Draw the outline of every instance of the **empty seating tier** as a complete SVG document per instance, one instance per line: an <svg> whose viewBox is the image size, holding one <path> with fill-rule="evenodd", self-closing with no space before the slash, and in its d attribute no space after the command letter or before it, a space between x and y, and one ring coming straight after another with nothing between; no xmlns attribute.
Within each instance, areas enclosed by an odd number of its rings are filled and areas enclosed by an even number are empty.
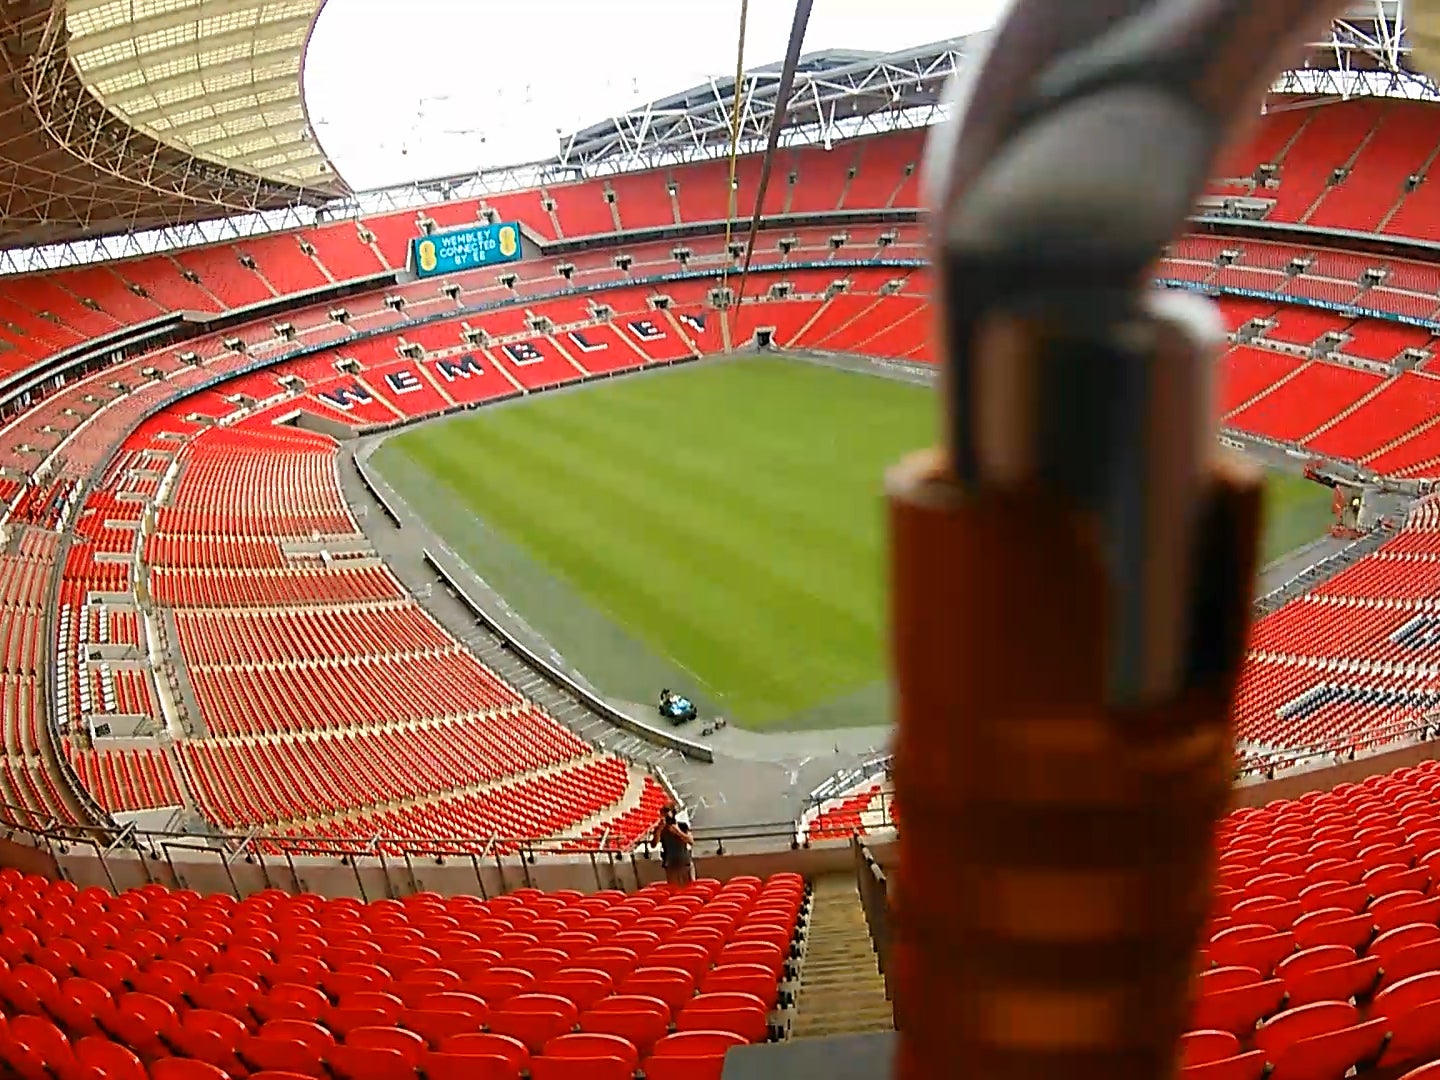
<svg viewBox="0 0 1440 1080"><path fill-rule="evenodd" d="M336 470L337 443L327 436L272 424L266 413L228 425L195 429L185 421L187 400L163 414L155 437L169 426L175 451L155 495L155 525L136 563L158 617L172 618L184 675L198 711L176 749L180 793L222 830L259 829L276 838L266 848L306 850L306 837L383 835L386 846L462 838L466 849L510 851L521 841L583 847L586 840L624 848L648 832L668 795L655 779L587 745L479 663L414 602L370 549L345 505ZM112 771L121 759L70 752L78 770L101 785L101 802L111 809L140 801Z"/></svg>

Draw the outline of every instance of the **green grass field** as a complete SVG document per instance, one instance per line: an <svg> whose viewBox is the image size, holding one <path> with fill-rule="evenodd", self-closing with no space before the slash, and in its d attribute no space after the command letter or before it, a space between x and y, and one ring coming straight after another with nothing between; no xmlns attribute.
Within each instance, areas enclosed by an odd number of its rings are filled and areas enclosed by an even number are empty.
<svg viewBox="0 0 1440 1080"><path fill-rule="evenodd" d="M648 703L663 684L691 693L707 716L717 712L748 728L788 729L885 722L890 712L880 642L883 622L881 474L906 451L933 442L935 407L928 388L781 359L758 358L703 365L526 400L415 429L388 440L373 458L381 473L522 618L605 694ZM1264 559L1313 538L1325 523L1312 520L1311 488L1327 508L1329 492L1301 480L1282 480L1272 490L1273 521Z"/></svg>
<svg viewBox="0 0 1440 1080"><path fill-rule="evenodd" d="M1265 532L1262 538L1260 561L1262 565L1322 536L1335 521L1332 509L1333 490L1296 474L1271 471L1268 476L1265 493Z"/></svg>

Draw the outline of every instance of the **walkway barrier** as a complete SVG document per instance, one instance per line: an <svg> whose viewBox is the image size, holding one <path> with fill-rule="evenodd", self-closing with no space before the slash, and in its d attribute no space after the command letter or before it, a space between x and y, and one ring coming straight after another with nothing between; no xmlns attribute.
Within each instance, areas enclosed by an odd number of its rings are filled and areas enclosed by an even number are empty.
<svg viewBox="0 0 1440 1080"><path fill-rule="evenodd" d="M519 655L528 666L563 690L582 700L589 708L609 721L651 743L674 750L688 758L709 763L714 761L714 751L707 745L648 724L612 706L577 682L549 661L522 643L495 619L461 584L454 573L439 561L428 548L423 551L424 560L487 628L501 637L509 648Z"/></svg>

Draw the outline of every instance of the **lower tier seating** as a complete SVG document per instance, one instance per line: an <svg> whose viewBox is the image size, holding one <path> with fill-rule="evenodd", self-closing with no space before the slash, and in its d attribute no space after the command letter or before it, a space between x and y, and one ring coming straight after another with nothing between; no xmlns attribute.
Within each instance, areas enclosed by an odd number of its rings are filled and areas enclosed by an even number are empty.
<svg viewBox="0 0 1440 1080"><path fill-rule="evenodd" d="M250 418L227 426L192 424L193 403L188 399L159 415L144 438L168 451L159 463L131 449L128 468L111 469L86 506L116 504L121 489L155 514L146 540L103 555L77 544L66 570L61 673L75 694L71 716L100 720L132 708L159 725L173 712L175 749L105 743L92 750L67 738L65 756L104 810L111 813L177 805L191 806L224 831L262 830L265 851L353 848L325 837L375 837L382 852L448 842L447 850L513 851L519 844L627 848L649 831L669 795L653 777L593 748L522 697L459 645L411 598L369 547L345 504L336 470L337 443L329 437ZM89 649L108 646L136 665L140 624L175 627L178 664L168 677L88 659ZM212 416L231 418L244 405L216 395ZM140 465L159 467L164 482L136 484ZM199 713L183 717L186 684ZM134 646L108 641L113 626Z"/></svg>
<svg viewBox="0 0 1440 1080"><path fill-rule="evenodd" d="M486 900L423 893L369 903L267 890L241 900L154 885L117 895L3 870L0 881L0 1063L12 1074L37 1080L213 1080L250 1075L330 1077L334 1080L519 1080L627 1080L641 1068L647 1080L718 1080L725 1050L783 1033L782 984L803 944L806 885L794 874L645 887L634 894L518 891Z"/></svg>
<svg viewBox="0 0 1440 1080"><path fill-rule="evenodd" d="M1342 753L1401 738L1411 738L1440 701L1440 614L1431 610L1440 571L1440 507L1433 495L1413 505L1406 526L1380 548L1253 625L1234 714L1236 738L1263 757L1265 751L1312 747Z"/></svg>
<svg viewBox="0 0 1440 1080"><path fill-rule="evenodd" d="M813 813L804 815L800 824L801 840L811 842L845 839L853 835L872 833L878 829L895 826L897 818L894 807L893 789L887 780L882 777L867 780L853 791L820 804Z"/></svg>

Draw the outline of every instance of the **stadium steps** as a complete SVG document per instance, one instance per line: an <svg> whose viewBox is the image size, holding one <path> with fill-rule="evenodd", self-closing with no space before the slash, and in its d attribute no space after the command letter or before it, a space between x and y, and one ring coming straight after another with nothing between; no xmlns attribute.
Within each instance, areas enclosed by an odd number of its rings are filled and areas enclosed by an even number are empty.
<svg viewBox="0 0 1440 1080"><path fill-rule="evenodd" d="M894 188L885 203L886 209L895 208L897 200L905 189L906 185L909 181L910 177L902 173Z"/></svg>
<svg viewBox="0 0 1440 1080"><path fill-rule="evenodd" d="M631 769L627 788L618 801L607 806L565 829L562 833L552 835L549 839L553 841L566 837L572 837L585 834L593 829L601 829L609 823L639 807L645 791L645 773Z"/></svg>
<svg viewBox="0 0 1440 1080"><path fill-rule="evenodd" d="M185 737L207 738L210 733L201 711L191 678L189 665L168 660L163 670L167 680L173 677L174 685L165 687L170 695ZM141 615L156 619L153 629L159 632L148 640L157 641L163 652L170 657L181 655L177 643L181 640L173 608L155 605ZM147 634L153 628L147 624Z"/></svg>
<svg viewBox="0 0 1440 1080"><path fill-rule="evenodd" d="M573 356L560 342L557 335L546 335L544 340L565 360L574 368L580 377L585 378L594 374L584 367L582 363Z"/></svg>
<svg viewBox="0 0 1440 1080"><path fill-rule="evenodd" d="M397 420L402 422L411 419L408 415L395 405L384 395L377 392L375 388L362 377L357 375L353 380L360 386L380 405L385 409Z"/></svg>
<svg viewBox="0 0 1440 1080"><path fill-rule="evenodd" d="M866 348L871 342L896 328L904 325L921 316L927 316L931 313L928 305L922 305L916 307L895 321L879 329L852 348L853 352L864 354Z"/></svg>
<svg viewBox="0 0 1440 1080"><path fill-rule="evenodd" d="M1308 224L1329 195L1348 181L1352 175L1357 162L1383 126L1383 114L1370 127L1359 144L1339 168L1345 170L1345 178L1337 183L1327 183L1320 193L1299 219L1301 224Z"/></svg>
<svg viewBox="0 0 1440 1080"><path fill-rule="evenodd" d="M1310 369L1311 365L1318 361L1309 361L1299 365L1292 371L1260 391L1225 414L1222 420L1227 420L1243 412L1259 401Z"/></svg>
<svg viewBox="0 0 1440 1080"><path fill-rule="evenodd" d="M610 191L611 197L608 201L608 206L614 233L619 234L625 231L618 207L618 199L609 181L607 179L604 183L605 190Z"/></svg>
<svg viewBox="0 0 1440 1080"><path fill-rule="evenodd" d="M672 330L686 345L694 356L699 356L701 352L693 337L676 317L671 308L667 307L663 310L663 315Z"/></svg>
<svg viewBox="0 0 1440 1080"><path fill-rule="evenodd" d="M616 338L629 348L636 358L636 362L639 367L649 366L652 362L650 357L642 350L637 342L632 339L632 335L628 333L622 333L613 320L606 320L599 325L608 326L614 331Z"/></svg>
<svg viewBox="0 0 1440 1080"><path fill-rule="evenodd" d="M337 279L334 275L321 259L317 251L306 255L317 269L324 277L329 284L337 284Z"/></svg>
<svg viewBox="0 0 1440 1080"><path fill-rule="evenodd" d="M885 992L853 872L819 877L814 882L805 949L791 1029L790 1038L820 1037L893 1030L893 1012Z"/></svg>
<svg viewBox="0 0 1440 1080"><path fill-rule="evenodd" d="M595 713L580 700L536 672L499 638L488 630L476 628L462 637L464 645L486 666L509 685L546 710L550 715L583 739L603 750L617 753L637 761L653 764L665 763L667 768L679 757L676 753L645 742Z"/></svg>
<svg viewBox="0 0 1440 1080"><path fill-rule="evenodd" d="M804 324L783 345L788 348L792 347L808 333L811 328L828 308L833 297L828 297Z"/></svg>
<svg viewBox="0 0 1440 1080"><path fill-rule="evenodd" d="M371 239L366 245L375 257L381 266L387 270L404 270L404 256L402 256L400 267L392 266L379 244L378 239L371 233ZM358 224L364 225L363 221Z"/></svg>
<svg viewBox="0 0 1440 1080"><path fill-rule="evenodd" d="M1440 423L1440 414L1427 419L1396 438L1380 446L1357 459L1360 463L1364 464L1389 452L1408 440L1426 431Z"/></svg>
<svg viewBox="0 0 1440 1080"><path fill-rule="evenodd" d="M679 202L678 184L675 180L673 173L667 172L666 176L668 196L673 221L676 226L684 224Z"/></svg>
<svg viewBox="0 0 1440 1080"><path fill-rule="evenodd" d="M561 221L558 217L557 202L548 188L542 186L540 190L543 206L555 236L560 239L566 238Z"/></svg>
<svg viewBox="0 0 1440 1080"><path fill-rule="evenodd" d="M1296 128L1275 156L1272 163L1278 165L1283 165L1289 153L1300 139L1302 135L1308 128L1318 110L1309 110L1304 120Z"/></svg>
<svg viewBox="0 0 1440 1080"><path fill-rule="evenodd" d="M1381 219L1373 231L1377 234L1383 234L1387 229L1391 221L1398 213L1412 193L1403 189L1391 207ZM1414 175L1421 177L1423 184L1424 179L1429 177L1437 158L1440 154L1440 143L1436 143L1420 167L1415 170Z"/></svg>
<svg viewBox="0 0 1440 1080"><path fill-rule="evenodd" d="M497 361L491 347L486 347L478 350L492 369L498 370L511 385L517 393L524 394L528 392L524 385L519 382L506 366Z"/></svg>
<svg viewBox="0 0 1440 1080"><path fill-rule="evenodd" d="M255 268L250 270L266 289L270 292L272 296L277 298L281 297L285 294L274 285L259 267L258 264Z"/></svg>
<svg viewBox="0 0 1440 1080"><path fill-rule="evenodd" d="M1315 438L1334 427L1348 417L1374 400L1380 393L1389 388L1400 378L1396 375L1381 381L1371 390L1311 432L1304 436L1298 441L1302 443L1308 443Z"/></svg>
<svg viewBox="0 0 1440 1080"><path fill-rule="evenodd" d="M416 365L423 379L449 407L455 407L458 403L445 386L444 381L433 374L429 363ZM427 359L433 358L433 354L427 354Z"/></svg>
<svg viewBox="0 0 1440 1080"><path fill-rule="evenodd" d="M213 301L216 311L225 311L229 306L219 299L203 280L196 282L190 282L189 278L184 278L192 287L203 292ZM167 253L160 256L171 265L176 275L184 277L187 269L171 255Z"/></svg>

